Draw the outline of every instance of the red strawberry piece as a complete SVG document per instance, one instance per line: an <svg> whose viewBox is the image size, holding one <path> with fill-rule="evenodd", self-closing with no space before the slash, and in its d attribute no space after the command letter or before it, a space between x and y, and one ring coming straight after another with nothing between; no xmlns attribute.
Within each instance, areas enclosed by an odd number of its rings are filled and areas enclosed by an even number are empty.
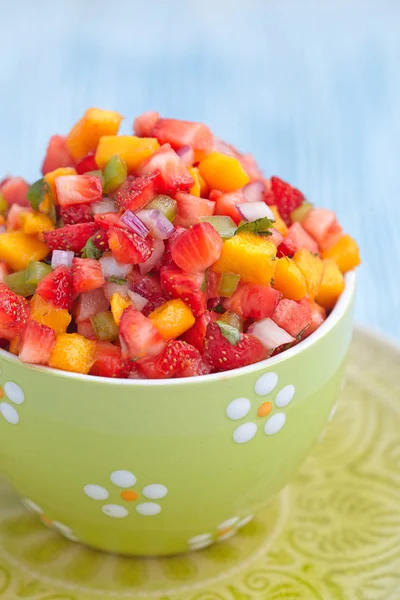
<svg viewBox="0 0 400 600"><path fill-rule="evenodd" d="M290 225L291 221L290 216L291 212L301 205L304 200L303 194L297 189L291 186L291 185L277 177L273 176L271 179L271 189L274 197L274 201L279 211L280 215L287 225Z"/></svg>
<svg viewBox="0 0 400 600"><path fill-rule="evenodd" d="M160 181L158 184L158 192L166 194L174 197L177 191L189 192L194 184L194 180L190 175L186 167L180 158L170 146L169 144L165 144L141 164L138 174L142 176L148 175L157 171L160 173Z"/></svg>
<svg viewBox="0 0 400 600"><path fill-rule="evenodd" d="M195 317L204 313L206 309L206 298L205 293L201 289L204 283L205 277L205 273L203 272L192 274L185 273L179 269L171 269L163 268L160 272L160 280L163 291L171 298L180 298L192 311Z"/></svg>
<svg viewBox="0 0 400 600"><path fill-rule="evenodd" d="M132 306L124 310L120 322L120 340L123 358L128 359L135 359L151 356L159 355L163 350L165 346L165 341L160 333L150 320Z"/></svg>
<svg viewBox="0 0 400 600"><path fill-rule="evenodd" d="M274 313L282 296L280 292L268 286L241 283L230 298L225 299L224 304L225 309L236 314L245 319L251 318L257 320L271 317Z"/></svg>
<svg viewBox="0 0 400 600"><path fill-rule="evenodd" d="M34 320L30 320L27 324L19 344L19 357L22 362L43 365L47 365L49 361L52 349L55 343L56 335L53 329Z"/></svg>
<svg viewBox="0 0 400 600"><path fill-rule="evenodd" d="M51 231L43 233L45 241L51 250L59 249L60 250L69 250L78 254L82 251L88 240L91 237L98 231L99 226L94 222L89 223L81 223L74 225L67 225L61 228Z"/></svg>
<svg viewBox="0 0 400 600"><path fill-rule="evenodd" d="M272 317L272 319L277 325L283 329L293 337L295 338L301 334L310 324L311 320L311 309L305 304L301 304L295 301L287 299L282 299L279 303Z"/></svg>
<svg viewBox="0 0 400 600"><path fill-rule="evenodd" d="M207 279L206 294L207 300L218 298L219 300L219 286L221 278L221 274L215 272L208 269L207 274Z"/></svg>
<svg viewBox="0 0 400 600"><path fill-rule="evenodd" d="M39 283L36 290L36 293L56 308L70 310L72 305L72 279L70 269L65 266L60 266L44 277Z"/></svg>
<svg viewBox="0 0 400 600"><path fill-rule="evenodd" d="M225 298L221 297L216 297L208 299L207 304L208 311L209 310L213 310L213 311L221 307L222 309L223 302Z"/></svg>
<svg viewBox="0 0 400 600"><path fill-rule="evenodd" d="M137 366L149 379L160 379L178 377L188 377L196 375L206 374L211 371L204 363L198 350L186 342L179 340L169 340L161 354L157 356L140 360Z"/></svg>
<svg viewBox="0 0 400 600"><path fill-rule="evenodd" d="M91 211L90 205L84 204L74 205L65 207L60 209L60 215L64 225L72 225L80 223L85 223L92 222L94 219L93 215Z"/></svg>
<svg viewBox="0 0 400 600"><path fill-rule="evenodd" d="M57 177L55 181L57 193L58 203L62 207L79 204L89 204L103 200L102 199L102 184L99 177L90 175L66 175Z"/></svg>
<svg viewBox="0 0 400 600"><path fill-rule="evenodd" d="M74 162L67 149L66 144L66 137L58 135L54 135L50 138L42 168L43 175L58 168L67 167L74 167Z"/></svg>
<svg viewBox="0 0 400 600"><path fill-rule="evenodd" d="M207 153L213 152L214 144L214 137L211 131L205 124L193 122L170 119L159 119L156 123L152 131L152 137L156 137L161 145L168 143L174 148L178 148L184 146L190 146L195 150L200 150Z"/></svg>
<svg viewBox="0 0 400 600"><path fill-rule="evenodd" d="M94 341L97 341L97 337L94 329L90 320L88 318L88 320L77 323L77 332L80 336L81 335L87 339Z"/></svg>
<svg viewBox="0 0 400 600"><path fill-rule="evenodd" d="M177 215L174 221L174 225L181 226L187 228L199 222L199 218L213 215L215 208L215 202L186 193L182 192L178 192L175 197L177 204Z"/></svg>
<svg viewBox="0 0 400 600"><path fill-rule="evenodd" d="M204 342L204 352L203 354L205 362L210 365L214 372L225 371L238 368L258 362L267 358L267 352L259 340L250 334L241 334L240 341L233 345L223 336L217 323L210 323L207 328L207 332Z"/></svg>
<svg viewBox="0 0 400 600"><path fill-rule="evenodd" d="M88 258L74 258L72 262L72 278L73 290L75 294L80 294L84 292L89 292L103 287L105 283L105 279L102 270L101 265L97 260Z"/></svg>
<svg viewBox="0 0 400 600"><path fill-rule="evenodd" d="M197 318L195 324L180 337L180 338L193 346L202 353L203 351L203 345L206 334L208 324L217 320L219 315L217 313L210 311L205 311L201 316Z"/></svg>
<svg viewBox="0 0 400 600"><path fill-rule="evenodd" d="M149 276L141 277L140 274L136 274L136 281L134 281L135 274L131 274L128 278L134 292L140 295L148 300L148 302L143 309L142 312L146 317L157 308L169 300L162 291L162 290L157 276Z"/></svg>
<svg viewBox="0 0 400 600"><path fill-rule="evenodd" d="M4 284L0 282L0 338L4 338L8 340L13 340L21 330L29 319L30 309L30 305L29 301L13 292Z"/></svg>
<svg viewBox="0 0 400 600"><path fill-rule="evenodd" d="M129 176L120 187L114 195L116 206L122 210L128 210L135 211L139 210L145 206L158 194L159 190L162 186L159 172L155 172L139 177Z"/></svg>
<svg viewBox="0 0 400 600"><path fill-rule="evenodd" d="M108 237L107 231L105 229L101 229L95 233L92 237L92 242L95 247L99 250L103 252L109 250Z"/></svg>
<svg viewBox="0 0 400 600"><path fill-rule="evenodd" d="M95 152L90 152L76 164L75 168L78 174L84 174L88 172L98 170L98 166L95 160Z"/></svg>
<svg viewBox="0 0 400 600"><path fill-rule="evenodd" d="M318 254L318 245L308 233L304 229L300 223L297 222L289 227L288 231L283 240L279 245L277 249L277 257L286 256L292 257L299 249L304 248L310 251L310 252Z"/></svg>
<svg viewBox="0 0 400 600"><path fill-rule="evenodd" d="M130 373L132 363L129 361L122 358L121 348L118 347L109 342L98 342L96 347L94 363L91 368L90 373L92 375L114 378L127 378Z"/></svg>
<svg viewBox="0 0 400 600"><path fill-rule="evenodd" d="M0 183L0 192L4 198L10 206L15 204L22 206L30 206L27 197L27 193L29 189L29 185L23 178L19 177L14 177L12 178L7 178Z"/></svg>
<svg viewBox="0 0 400 600"><path fill-rule="evenodd" d="M326 317L326 310L315 302L307 299L303 299L298 303L303 306L307 306L311 312L311 320L309 325L301 335L301 339L304 339L308 337L325 321Z"/></svg>
<svg viewBox="0 0 400 600"><path fill-rule="evenodd" d="M305 230L318 244L322 249L326 249L340 238L343 232L341 227L337 221L336 214L331 210L324 208L314 208L307 213L301 224Z"/></svg>
<svg viewBox="0 0 400 600"><path fill-rule="evenodd" d="M152 133L153 129L160 117L159 113L155 111L147 111L135 119L133 125L133 130L135 135L141 137L152 137Z"/></svg>
<svg viewBox="0 0 400 600"><path fill-rule="evenodd" d="M74 305L73 310L74 318L77 323L87 321L92 316L100 312L108 311L109 307L109 302L104 293L103 288L99 288L80 294Z"/></svg>
<svg viewBox="0 0 400 600"><path fill-rule="evenodd" d="M224 195L222 191L214 189L212 189L209 194L209 199L215 202L222 196ZM244 200L239 200L242 201Z"/></svg>
<svg viewBox="0 0 400 600"><path fill-rule="evenodd" d="M214 215L223 215L231 217L237 226L243 219L242 215L241 215L236 207L236 203L243 203L247 201L241 190L239 190L229 193L223 194L216 199Z"/></svg>
<svg viewBox="0 0 400 600"><path fill-rule="evenodd" d="M214 263L220 258L223 247L223 242L221 237L211 224L206 222L202 223L197 223L176 238L170 243L171 256L175 263L183 270L189 273L194 273L203 271Z"/></svg>
<svg viewBox="0 0 400 600"><path fill-rule="evenodd" d="M150 235L144 239L134 232L121 229L117 227L110 227L108 231L108 238L109 246L116 261L123 264L136 264L143 263L150 258L154 248L153 241Z"/></svg>
<svg viewBox="0 0 400 600"><path fill-rule="evenodd" d="M7 223L7 230L14 231L20 229L21 227L20 219L21 215L27 212L32 212L32 209L29 207L22 206L18 204L13 204L9 210L7 216L6 225Z"/></svg>
<svg viewBox="0 0 400 600"><path fill-rule="evenodd" d="M94 220L98 225L104 229L108 229L110 227L119 227L124 229L128 229L128 227L121 219L119 213L109 212L111 213L106 213L98 214L94 215Z"/></svg>

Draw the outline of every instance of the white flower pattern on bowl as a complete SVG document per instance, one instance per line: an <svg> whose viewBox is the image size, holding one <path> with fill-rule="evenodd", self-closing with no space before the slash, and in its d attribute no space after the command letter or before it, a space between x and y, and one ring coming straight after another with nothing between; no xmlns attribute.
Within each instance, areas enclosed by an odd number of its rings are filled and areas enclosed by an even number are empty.
<svg viewBox="0 0 400 600"><path fill-rule="evenodd" d="M140 495L133 488L137 481L136 477L132 472L124 470L118 470L112 472L110 476L110 482L121 490L119 496L127 506L121 504L107 503L101 506L102 512L109 517L118 519L125 518L129 513L128 506L139 499ZM136 512L142 516L154 516L160 513L162 509L161 505L153 500L162 500L168 493L167 487L162 484L156 483L147 485L140 491L145 499L150 501L141 502L135 506ZM91 499L98 501L104 501L109 498L110 494L108 489L97 484L88 484L84 486L84 493Z"/></svg>
<svg viewBox="0 0 400 600"><path fill-rule="evenodd" d="M41 507L31 500L27 498L21 500L22 503L27 510L32 513L39 515L40 519L45 526L60 533L67 539L74 542L78 542L79 541L73 532L70 527L58 521L50 519L44 512Z"/></svg>
<svg viewBox="0 0 400 600"><path fill-rule="evenodd" d="M24 402L25 398L24 392L20 386L13 382L7 381L2 389L0 386L0 399L2 400L0 403L0 414L8 424L15 425L19 423L19 414L16 407L20 405ZM4 396L7 398L3 401Z"/></svg>
<svg viewBox="0 0 400 600"><path fill-rule="evenodd" d="M277 412L270 416L274 406L280 409L284 408L293 400L295 393L295 387L291 383L281 388L276 394L273 401L267 400L260 404L257 411L257 418L263 418L268 417L264 425L264 433L267 435L274 435L280 431L284 427L286 420L286 414L281 411ZM234 421L238 421L244 419L249 413L252 407L250 399L242 396L231 401L226 408L226 414L228 418ZM273 372L268 372L257 379L254 392L259 396L267 396L276 390L278 383L278 375ZM233 433L233 439L235 443L242 444L248 442L256 435L258 428L257 422L251 421L247 421L237 426Z"/></svg>
<svg viewBox="0 0 400 600"><path fill-rule="evenodd" d="M206 548L215 542L221 542L227 540L235 535L239 529L243 527L252 521L254 515L248 515L241 519L237 516L228 519L217 525L216 530L212 533L204 533L193 536L188 541L188 548L192 551Z"/></svg>

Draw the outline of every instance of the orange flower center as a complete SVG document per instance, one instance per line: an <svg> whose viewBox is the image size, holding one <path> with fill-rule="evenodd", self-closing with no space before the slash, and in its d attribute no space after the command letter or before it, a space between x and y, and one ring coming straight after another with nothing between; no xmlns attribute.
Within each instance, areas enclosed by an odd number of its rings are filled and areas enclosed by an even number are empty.
<svg viewBox="0 0 400 600"><path fill-rule="evenodd" d="M261 404L258 409L257 414L260 417L264 417L268 415L272 410L273 406L271 402L267 401Z"/></svg>
<svg viewBox="0 0 400 600"><path fill-rule="evenodd" d="M135 501L139 497L138 493L132 490L125 490L121 492L120 496L124 501L131 502Z"/></svg>

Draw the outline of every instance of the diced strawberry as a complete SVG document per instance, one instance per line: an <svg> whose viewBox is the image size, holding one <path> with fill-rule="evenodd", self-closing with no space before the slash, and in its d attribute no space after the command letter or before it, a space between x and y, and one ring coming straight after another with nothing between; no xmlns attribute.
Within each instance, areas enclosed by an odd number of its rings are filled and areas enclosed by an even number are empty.
<svg viewBox="0 0 400 600"><path fill-rule="evenodd" d="M5 277L10 274L10 271L7 264L5 262L1 261L0 262L0 283L3 283L4 281L4 277Z"/></svg>
<svg viewBox="0 0 400 600"><path fill-rule="evenodd" d="M130 372L132 363L129 361L122 358L121 348L109 342L98 342L96 347L95 356L95 361L90 370L90 374L104 377L117 378L127 378Z"/></svg>
<svg viewBox="0 0 400 600"><path fill-rule="evenodd" d="M22 206L29 206L29 202L27 199L27 193L29 189L29 185L23 178L19 177L14 177L10 178L7 178L0 183L0 192L4 198L10 206L14 204Z"/></svg>
<svg viewBox="0 0 400 600"><path fill-rule="evenodd" d="M43 233L45 241L51 250L59 249L60 250L69 250L79 254L82 251L88 240L91 237L95 234L99 227L97 223L93 222L89 223L81 223L74 225L67 225L61 228Z"/></svg>
<svg viewBox="0 0 400 600"><path fill-rule="evenodd" d="M162 268L160 274L160 280L163 291L171 298L178 298L185 302L193 312L194 316L199 316L205 312L206 308L206 298L205 293L201 289L204 283L205 277L204 272L193 274L188 274L178 269L172 269Z"/></svg>
<svg viewBox="0 0 400 600"><path fill-rule="evenodd" d="M93 215L91 211L90 205L86 204L82 204L78 205L74 205L65 207L60 209L60 215L62 220L65 225L72 225L80 223L85 223L92 222L94 219Z"/></svg>
<svg viewBox="0 0 400 600"><path fill-rule="evenodd" d="M241 283L237 288L231 297L225 299L224 304L225 309L236 314L245 319L249 318L257 320L271 317L276 309L281 298L282 294L269 286Z"/></svg>
<svg viewBox="0 0 400 600"><path fill-rule="evenodd" d="M90 340L97 341L97 337L95 331L91 322L89 318L88 320L82 321L78 323L77 324L77 333Z"/></svg>
<svg viewBox="0 0 400 600"><path fill-rule="evenodd" d="M293 256L299 249L303 248L308 250L313 253L318 254L319 249L317 244L309 234L305 231L300 223L298 221L289 227L288 231L283 240L278 247L277 252L278 257L285 256Z"/></svg>
<svg viewBox="0 0 400 600"><path fill-rule="evenodd" d="M36 293L56 308L70 310L72 305L72 278L70 269L65 266L60 266L44 277L39 283L36 290Z"/></svg>
<svg viewBox="0 0 400 600"><path fill-rule="evenodd" d="M96 176L86 175L64 175L56 178L55 183L57 192L58 204L62 207L79 204L88 204L100 201L102 200L102 184L100 178Z"/></svg>
<svg viewBox="0 0 400 600"><path fill-rule="evenodd" d="M136 359L151 356L157 356L162 352L165 346L165 341L160 333L150 320L132 306L124 310L120 322L120 340L123 358L128 359Z"/></svg>
<svg viewBox="0 0 400 600"><path fill-rule="evenodd" d="M211 224L205 222L197 223L173 240L170 246L172 258L179 267L183 270L190 273L197 273L203 271L210 266L220 258L223 247L223 242L221 237Z"/></svg>
<svg viewBox="0 0 400 600"><path fill-rule="evenodd" d="M84 174L91 171L95 171L99 169L95 160L95 152L90 152L76 164L75 168L78 174Z"/></svg>
<svg viewBox="0 0 400 600"><path fill-rule="evenodd" d="M80 294L84 292L89 292L103 287L105 283L105 279L103 274L101 265L97 260L88 258L73 258L72 265L72 282L74 294Z"/></svg>
<svg viewBox="0 0 400 600"><path fill-rule="evenodd" d="M326 310L315 302L307 299L302 299L299 303L300 305L305 306L309 308L311 312L311 320L309 326L305 330L301 336L301 339L304 339L308 337L323 323L326 318Z"/></svg>
<svg viewBox="0 0 400 600"><path fill-rule="evenodd" d="M217 323L210 323L207 327L206 336L204 340L204 361L209 364L214 372L226 371L252 364L258 362L267 358L267 352L259 340L250 334L241 334L240 341L233 345L223 336Z"/></svg>
<svg viewBox="0 0 400 600"><path fill-rule="evenodd" d="M74 318L77 323L85 321L97 313L107 311L109 307L109 301L106 297L102 288L99 288L80 294L74 305Z"/></svg>
<svg viewBox="0 0 400 600"><path fill-rule="evenodd" d="M138 363L138 368L150 379L160 379L178 377L187 377L206 374L211 371L204 362L198 350L186 342L179 340L169 340L161 354L152 358L141 359Z"/></svg>
<svg viewBox="0 0 400 600"><path fill-rule="evenodd" d="M278 208L280 215L287 225L290 225L291 221L290 216L291 212L302 204L304 200L303 194L297 189L291 186L291 185L277 177L273 176L271 179L271 189L274 197L275 203Z"/></svg>
<svg viewBox="0 0 400 600"><path fill-rule="evenodd" d="M207 300L213 299L219 297L219 286L221 278L221 274L215 272L208 269L207 276L207 281L206 294Z"/></svg>
<svg viewBox="0 0 400 600"><path fill-rule="evenodd" d="M212 311L205 311L201 316L197 318L195 324L179 338L185 341L195 347L199 352L203 352L203 345L206 334L208 323L216 321L219 315Z"/></svg>
<svg viewBox="0 0 400 600"><path fill-rule="evenodd" d="M50 138L42 168L43 175L62 167L74 167L74 162L67 149L66 144L66 137L58 135L54 135Z"/></svg>
<svg viewBox="0 0 400 600"><path fill-rule="evenodd" d="M153 241L150 235L144 239L134 232L121 229L117 227L110 227L108 230L108 238L109 246L116 261L123 264L136 264L143 263L150 258L154 248Z"/></svg>
<svg viewBox="0 0 400 600"><path fill-rule="evenodd" d="M224 195L222 191L214 189L212 189L209 194L209 199L215 202L222 196ZM242 199L239 201L241 202L244 200Z"/></svg>
<svg viewBox="0 0 400 600"><path fill-rule="evenodd" d="M148 111L138 116L134 121L133 126L133 130L135 135L141 137L152 137L152 133L153 129L160 117L159 113L155 111Z"/></svg>
<svg viewBox="0 0 400 600"><path fill-rule="evenodd" d="M319 245L322 252L331 248L343 235L343 230L339 223L335 222L329 229L326 235L320 243Z"/></svg>
<svg viewBox="0 0 400 600"><path fill-rule="evenodd" d="M149 276L141 277L139 274L134 282L133 276L129 278L133 291L149 301L147 303L143 308L142 312L146 317L157 308L169 300L167 297L162 291L158 277L154 276Z"/></svg>
<svg viewBox="0 0 400 600"><path fill-rule="evenodd" d="M157 171L159 172L161 178L158 191L173 197L177 191L189 192L194 185L194 181L184 164L169 144L164 144L154 154L144 161L140 167L138 174L142 176L148 175Z"/></svg>
<svg viewBox="0 0 400 600"><path fill-rule="evenodd" d="M154 172L144 176L138 177L129 176L114 195L116 206L122 210L128 210L135 211L139 210L145 206L155 197L162 186L160 172Z"/></svg>
<svg viewBox="0 0 400 600"><path fill-rule="evenodd" d="M243 194L241 190L236 191L224 194L216 198L216 201L214 215L223 215L231 217L237 226L243 219L242 215L241 215L236 207L236 203L243 203L247 201ZM210 197L211 199L211 192Z"/></svg>
<svg viewBox="0 0 400 600"><path fill-rule="evenodd" d="M55 331L51 328L34 320L30 320L27 324L19 344L19 357L22 362L44 365L48 364L53 347L55 343L56 337Z"/></svg>
<svg viewBox="0 0 400 600"><path fill-rule="evenodd" d="M160 144L170 143L173 148L178 148L184 146L190 146L195 150L200 150L207 153L213 152L214 144L214 137L211 131L205 124L193 122L183 121L172 119L159 119L152 130L152 136L157 138Z"/></svg>
<svg viewBox="0 0 400 600"><path fill-rule="evenodd" d="M324 208L312 208L306 215L302 222L302 226L313 239L324 249L328 247L331 241L333 245L342 234L342 229L337 221L336 214L331 210Z"/></svg>
<svg viewBox="0 0 400 600"><path fill-rule="evenodd" d="M109 212L111 213L106 213L98 214L94 215L94 220L98 225L104 229L108 229L110 227L118 227L124 229L128 229L128 227L121 219L119 213Z"/></svg>
<svg viewBox="0 0 400 600"><path fill-rule="evenodd" d="M19 333L22 330L29 318L30 310L30 305L29 301L13 292L4 284L0 282L0 338L4 338L8 340L13 340Z"/></svg>
<svg viewBox="0 0 400 600"><path fill-rule="evenodd" d="M185 227L189 227L199 222L199 218L213 215L215 208L215 202L183 192L178 192L175 197L177 204L177 215L174 221L174 225Z"/></svg>
<svg viewBox="0 0 400 600"><path fill-rule="evenodd" d="M103 252L108 251L109 249L108 239L108 235L106 230L102 228L95 233L92 238L92 242L95 247L99 250Z"/></svg>
<svg viewBox="0 0 400 600"><path fill-rule="evenodd" d="M287 299L282 299L279 303L272 317L272 319L277 325L283 329L293 337L295 338L309 326L311 321L311 309L305 304L301 304L295 301Z"/></svg>
<svg viewBox="0 0 400 600"><path fill-rule="evenodd" d="M20 219L21 215L28 212L32 212L32 208L23 206L17 204L13 204L9 210L6 222L7 226L7 230L12 231L17 230L21 228L21 224Z"/></svg>

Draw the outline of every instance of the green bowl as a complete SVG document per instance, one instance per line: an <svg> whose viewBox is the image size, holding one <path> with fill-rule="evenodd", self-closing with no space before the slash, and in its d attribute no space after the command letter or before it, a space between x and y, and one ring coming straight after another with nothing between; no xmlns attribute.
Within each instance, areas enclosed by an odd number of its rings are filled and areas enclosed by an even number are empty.
<svg viewBox="0 0 400 600"><path fill-rule="evenodd" d="M230 372L177 380L113 380L73 374L24 364L8 352L0 351L0 384L4 394L0 402L0 471L14 487L27 508L37 513L45 524L70 539L102 550L132 555L167 555L198 549L228 538L253 518L290 480L323 430L340 389L347 352L351 337L355 274L346 275L346 287L333 312L318 330L302 343L271 359Z"/></svg>

